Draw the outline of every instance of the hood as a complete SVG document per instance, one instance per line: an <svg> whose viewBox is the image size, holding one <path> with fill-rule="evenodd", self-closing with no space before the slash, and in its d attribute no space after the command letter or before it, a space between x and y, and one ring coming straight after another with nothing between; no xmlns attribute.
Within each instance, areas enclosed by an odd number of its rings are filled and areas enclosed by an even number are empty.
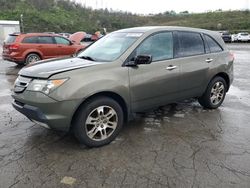
<svg viewBox="0 0 250 188"><path fill-rule="evenodd" d="M59 59L55 60L55 59L39 62L23 68L20 70L18 74L23 76L41 78L47 78L54 74L56 74L62 72L68 71L76 69L88 67L97 65L103 63L97 62L95 62L75 57L76 58L67 58Z"/></svg>
<svg viewBox="0 0 250 188"><path fill-rule="evenodd" d="M86 33L84 32L77 32L73 34L68 38L75 44L80 44L81 40L85 37Z"/></svg>

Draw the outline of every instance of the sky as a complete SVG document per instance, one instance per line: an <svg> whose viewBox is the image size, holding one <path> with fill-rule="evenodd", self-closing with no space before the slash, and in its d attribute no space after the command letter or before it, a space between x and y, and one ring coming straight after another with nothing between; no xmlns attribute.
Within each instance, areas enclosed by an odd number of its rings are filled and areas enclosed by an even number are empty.
<svg viewBox="0 0 250 188"><path fill-rule="evenodd" d="M201 12L212 11L220 9L225 10L235 10L250 9L250 0L75 0L75 1L86 5L95 9L106 8L120 11L118 10L126 11L139 14L149 14L154 13L152 14L173 10L179 12L187 10L187 11L196 13Z"/></svg>

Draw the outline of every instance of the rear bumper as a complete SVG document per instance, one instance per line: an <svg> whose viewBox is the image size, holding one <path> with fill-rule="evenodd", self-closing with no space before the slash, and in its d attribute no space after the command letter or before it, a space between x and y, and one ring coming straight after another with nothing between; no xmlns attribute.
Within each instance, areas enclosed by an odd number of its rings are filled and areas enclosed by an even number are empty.
<svg viewBox="0 0 250 188"><path fill-rule="evenodd" d="M18 63L22 63L24 60L24 58L19 56L19 54L14 52L13 53L7 54L3 53L2 56L3 60L6 60Z"/></svg>
<svg viewBox="0 0 250 188"><path fill-rule="evenodd" d="M231 42L233 40L230 38L225 37L224 39L223 37L224 42Z"/></svg>
<svg viewBox="0 0 250 188"><path fill-rule="evenodd" d="M250 41L250 39L248 38L238 38L238 42L239 41L245 42Z"/></svg>

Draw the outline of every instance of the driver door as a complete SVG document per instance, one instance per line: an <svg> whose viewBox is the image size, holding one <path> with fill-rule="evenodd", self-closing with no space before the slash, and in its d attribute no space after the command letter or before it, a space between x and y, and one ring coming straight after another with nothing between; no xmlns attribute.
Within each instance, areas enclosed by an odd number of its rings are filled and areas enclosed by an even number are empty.
<svg viewBox="0 0 250 188"><path fill-rule="evenodd" d="M178 61L173 59L173 32L162 32L150 36L142 42L132 54L131 59L138 55L152 55L152 63L150 64L139 65L134 67L129 67L130 89L130 93L132 108L133 111L138 112L148 109L167 104L168 102L179 98L179 93L180 89L179 84L179 78L180 72L179 65Z"/></svg>

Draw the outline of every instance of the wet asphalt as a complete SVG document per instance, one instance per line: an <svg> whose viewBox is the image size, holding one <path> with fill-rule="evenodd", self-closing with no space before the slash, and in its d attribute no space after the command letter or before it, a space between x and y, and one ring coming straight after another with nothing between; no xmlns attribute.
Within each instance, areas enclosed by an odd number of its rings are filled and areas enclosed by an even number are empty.
<svg viewBox="0 0 250 188"><path fill-rule="evenodd" d="M142 114L138 114L134 120L125 125L121 133L116 140L109 145L99 148L90 149L78 143L72 135L48 130L33 123L12 108L10 90L20 68L14 64L0 59L0 188L17 187L25 188L34 187L91 187L95 188L100 187L179 187L183 188L200 187L223 187L227 188L242 187L250 188L250 44L231 44L227 46L235 53L235 77L234 82L228 93L222 106L215 110L205 110L194 100L187 100L165 106L153 111Z"/></svg>

